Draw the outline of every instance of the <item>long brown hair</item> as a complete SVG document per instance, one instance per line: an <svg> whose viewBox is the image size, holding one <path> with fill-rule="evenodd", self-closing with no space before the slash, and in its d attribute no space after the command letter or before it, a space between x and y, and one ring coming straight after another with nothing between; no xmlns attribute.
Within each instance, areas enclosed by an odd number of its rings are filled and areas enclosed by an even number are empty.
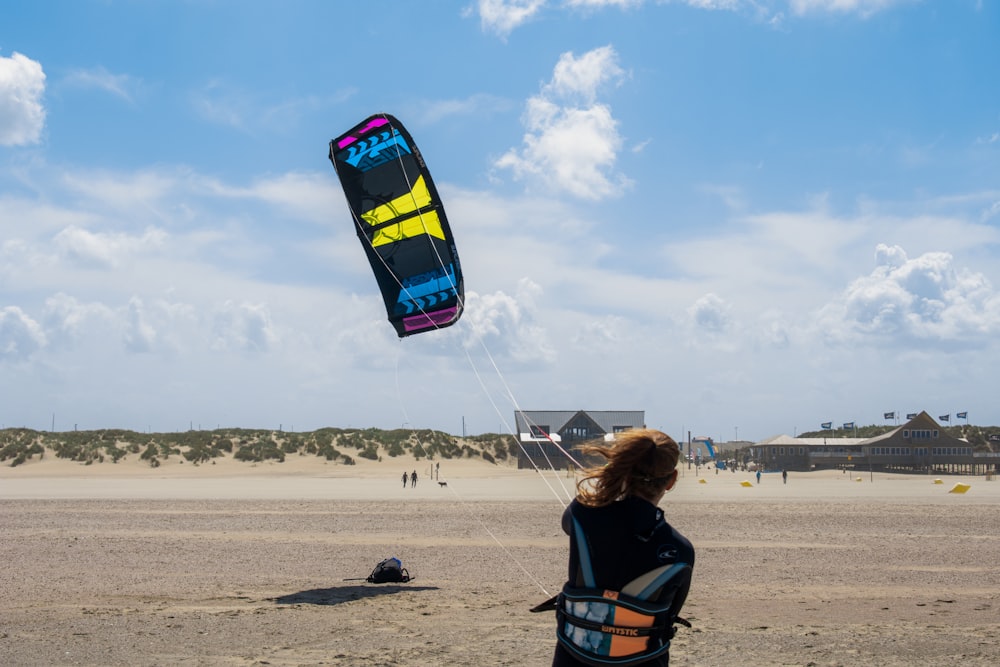
<svg viewBox="0 0 1000 667"><path fill-rule="evenodd" d="M677 443L667 435L657 430L649 429L632 429L616 434L613 446L594 444L584 446L581 451L587 455L598 455L606 459L606 464L584 469L582 478L577 481L578 500L585 505L596 507L603 506L630 495L634 495L649 499L656 498L658 494L666 488L676 468L680 453Z"/></svg>

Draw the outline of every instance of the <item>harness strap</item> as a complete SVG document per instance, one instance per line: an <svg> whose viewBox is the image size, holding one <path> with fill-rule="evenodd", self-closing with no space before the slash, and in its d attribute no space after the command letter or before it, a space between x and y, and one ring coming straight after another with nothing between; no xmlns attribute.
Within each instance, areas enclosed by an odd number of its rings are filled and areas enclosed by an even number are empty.
<svg viewBox="0 0 1000 667"><path fill-rule="evenodd" d="M687 563L679 562L658 567L634 579L623 587L621 592L642 600L648 600L656 594L667 582L686 568L691 568Z"/></svg>
<svg viewBox="0 0 1000 667"><path fill-rule="evenodd" d="M575 535L577 539L580 569L580 573L583 579L584 586L588 588L596 588L596 582L591 561L589 543L582 526L575 516L572 517Z"/></svg>

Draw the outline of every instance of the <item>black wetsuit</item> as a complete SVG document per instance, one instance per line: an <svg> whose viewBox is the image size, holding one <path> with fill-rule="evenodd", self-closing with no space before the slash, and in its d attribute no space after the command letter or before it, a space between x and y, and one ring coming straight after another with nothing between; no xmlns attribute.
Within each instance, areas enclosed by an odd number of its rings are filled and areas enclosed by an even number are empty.
<svg viewBox="0 0 1000 667"><path fill-rule="evenodd" d="M644 499L631 496L603 507L589 507L574 500L563 514L562 528L571 537L568 580L571 586L584 586L580 571L579 547L573 526L573 517L580 523L589 543L596 588L619 591L635 578L660 566L677 562L687 563L693 567L695 555L691 542L665 521L662 510ZM557 643L553 667L562 667L582 665ZM652 666L667 667L668 655L647 663ZM685 600L689 591L685 588L677 592L677 607Z"/></svg>

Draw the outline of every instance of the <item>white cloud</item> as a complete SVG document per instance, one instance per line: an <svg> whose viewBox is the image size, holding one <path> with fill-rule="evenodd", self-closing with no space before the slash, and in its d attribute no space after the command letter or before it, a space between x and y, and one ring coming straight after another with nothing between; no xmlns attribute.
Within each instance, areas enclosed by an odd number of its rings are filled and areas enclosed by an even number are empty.
<svg viewBox="0 0 1000 667"><path fill-rule="evenodd" d="M212 349L220 351L238 351L250 353L259 353L266 352L278 342L279 338L266 305L245 302L241 303L227 301L218 308L214 314L212 326Z"/></svg>
<svg viewBox="0 0 1000 667"><path fill-rule="evenodd" d="M0 309L0 360L20 361L26 359L33 353L45 346L47 341L42 327L19 307L15 306L6 306Z"/></svg>
<svg viewBox="0 0 1000 667"><path fill-rule="evenodd" d="M46 112L41 100L45 90L45 76L41 64L15 51L10 58L0 56L0 145L11 146L20 146L38 143L45 123Z"/></svg>
<svg viewBox="0 0 1000 667"><path fill-rule="evenodd" d="M139 81L133 77L123 74L113 74L101 66L96 68L72 70L66 77L64 82L69 85L84 88L101 90L130 103L134 102L134 90L139 86Z"/></svg>
<svg viewBox="0 0 1000 667"><path fill-rule="evenodd" d="M790 8L794 14L799 15L824 12L831 13L857 14L865 17L900 4L915 1L913 0L790 0Z"/></svg>
<svg viewBox="0 0 1000 667"><path fill-rule="evenodd" d="M127 258L157 249L164 245L167 238L166 232L155 228L150 228L140 235L133 235L122 233L91 232L82 228L71 226L61 231L54 239L56 247L64 257L83 266L108 269L117 267Z"/></svg>
<svg viewBox="0 0 1000 667"><path fill-rule="evenodd" d="M526 131L523 148L509 150L494 163L497 168L510 170L517 179L539 181L548 189L555 189L581 199L593 201L623 194L630 186L629 179L613 170L624 141L618 133L618 122L614 119L608 106L596 102L597 93L607 84L620 82L625 74L618 64L618 55L611 46L591 50L578 58L571 53L564 53L555 67L551 81L544 86L540 94L528 100L523 118Z"/></svg>
<svg viewBox="0 0 1000 667"><path fill-rule="evenodd" d="M72 347L82 340L92 337L102 338L106 341L111 339L111 333L116 327L114 310L101 303L93 302L85 303L60 291L45 300L43 321L47 337L51 345Z"/></svg>
<svg viewBox="0 0 1000 667"><path fill-rule="evenodd" d="M709 293L699 299L689 308L688 312L695 327L696 333L703 332L712 335L724 334L730 326L730 306L721 298L715 294Z"/></svg>
<svg viewBox="0 0 1000 667"><path fill-rule="evenodd" d="M508 110L512 105L509 100L491 94L479 93L463 99L446 99L427 101L419 112L417 122L431 124L456 116L474 116L482 117Z"/></svg>
<svg viewBox="0 0 1000 667"><path fill-rule="evenodd" d="M853 281L835 301L822 309L819 320L831 341L856 341L865 339L897 345L901 342L916 344L978 345L993 339L1000 333L1000 296L984 275L955 266L952 254L944 252L928 252L910 260L901 247L881 244L876 248L876 267L871 274Z"/></svg>
<svg viewBox="0 0 1000 667"><path fill-rule="evenodd" d="M549 3L544 0L479 0L477 7L483 30L493 32L503 38L539 14L544 8L553 6L568 11L587 13L606 8L629 10L648 4L678 4L705 11L720 11L741 12L774 26L781 26L786 18L783 10L786 6L792 15L801 17L825 14L852 14L865 18L900 5L913 3L919 0L655 0L563 0Z"/></svg>
<svg viewBox="0 0 1000 667"><path fill-rule="evenodd" d="M467 293L463 317L464 327L472 331L465 345L472 347L485 344L499 355L517 364L544 364L552 362L556 355L554 347L549 342L544 323L539 320L540 315L537 302L542 295L541 287L529 279L520 279L515 295L509 295L501 291L490 294Z"/></svg>
<svg viewBox="0 0 1000 667"><path fill-rule="evenodd" d="M610 45L591 50L578 58L570 52L563 53L554 68L551 82L545 86L543 93L545 98L561 98L571 101L580 99L587 104L593 104L600 89L609 83L619 83L626 74L618 64L618 55Z"/></svg>
<svg viewBox="0 0 1000 667"><path fill-rule="evenodd" d="M478 9L483 30L491 31L503 37L535 16L546 4L545 0L478 0Z"/></svg>
<svg viewBox="0 0 1000 667"><path fill-rule="evenodd" d="M126 325L124 333L124 343L127 351L143 353L152 351L156 343L157 333L153 326L149 323L144 311L143 303L141 299L133 297L129 302L127 312Z"/></svg>

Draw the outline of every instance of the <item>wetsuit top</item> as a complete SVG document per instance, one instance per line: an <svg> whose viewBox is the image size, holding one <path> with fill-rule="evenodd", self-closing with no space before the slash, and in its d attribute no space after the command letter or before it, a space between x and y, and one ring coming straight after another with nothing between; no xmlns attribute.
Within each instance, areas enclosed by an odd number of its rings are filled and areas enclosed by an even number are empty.
<svg viewBox="0 0 1000 667"><path fill-rule="evenodd" d="M572 586L585 586L580 569L579 547L573 525L573 517L579 523L589 543L595 587L618 591L635 578L658 567L677 562L687 563L693 567L695 557L693 544L665 521L662 510L645 499L631 496L602 507L589 507L574 499L563 514L562 528L571 538L568 581ZM688 590L678 591L676 599L678 606L686 599Z"/></svg>

